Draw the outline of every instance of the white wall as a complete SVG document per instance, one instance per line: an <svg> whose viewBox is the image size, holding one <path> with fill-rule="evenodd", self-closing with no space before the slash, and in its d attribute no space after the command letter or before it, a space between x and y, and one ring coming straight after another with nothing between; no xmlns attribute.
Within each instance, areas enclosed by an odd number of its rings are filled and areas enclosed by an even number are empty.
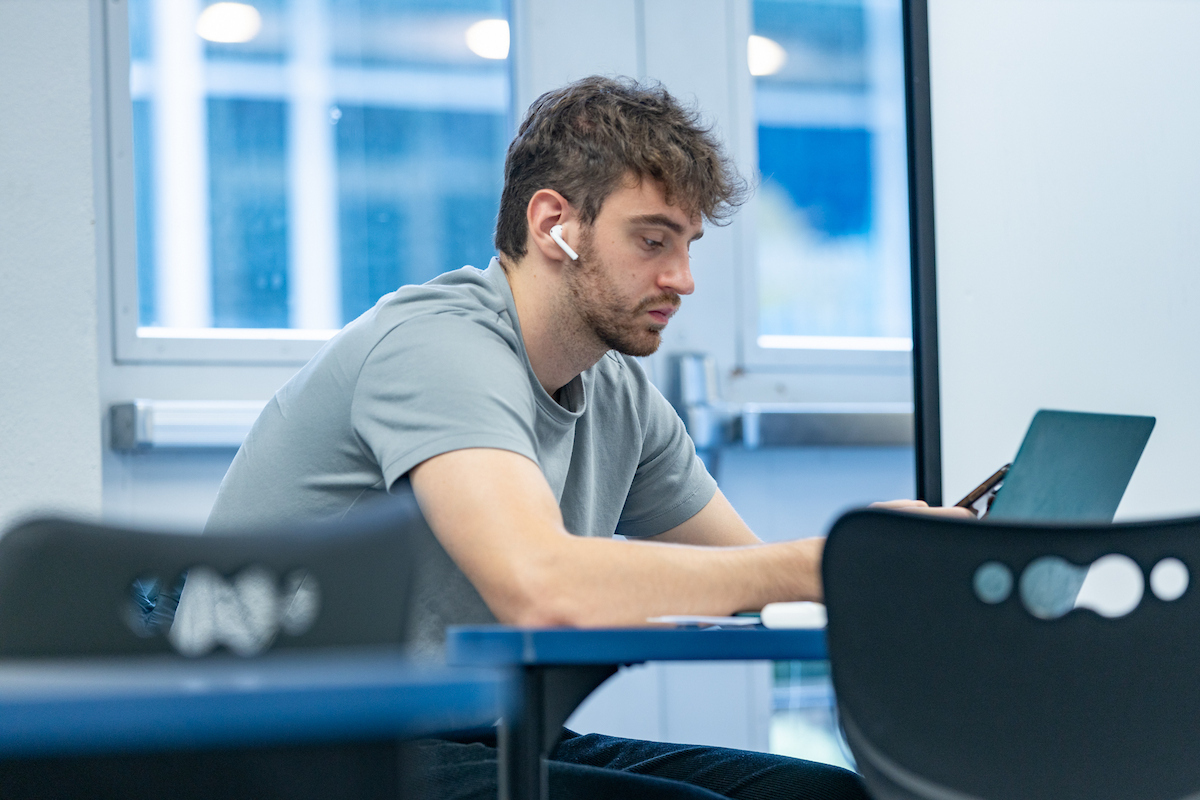
<svg viewBox="0 0 1200 800"><path fill-rule="evenodd" d="M25 514L50 510L97 514L101 504L101 460L97 349L97 302L92 91L92 30L88 0L5 0L0 6L0 108L4 108L4 124L0 126L0 460L0 530Z"/></svg>
<svg viewBox="0 0 1200 800"><path fill-rule="evenodd" d="M1200 513L1200 316L1196 309L1200 299L1200 47L1200 3L1182 0L929 0L936 215L944 497L951 503L1013 455L1035 410L1045 408L1155 415L1159 422L1117 515L1123 518Z"/></svg>

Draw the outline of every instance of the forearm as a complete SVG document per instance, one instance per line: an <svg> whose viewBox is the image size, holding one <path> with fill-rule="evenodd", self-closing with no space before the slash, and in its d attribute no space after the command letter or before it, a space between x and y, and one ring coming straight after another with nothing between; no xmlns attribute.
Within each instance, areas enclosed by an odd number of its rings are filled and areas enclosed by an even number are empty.
<svg viewBox="0 0 1200 800"><path fill-rule="evenodd" d="M505 450L458 450L431 459L414 469L410 477L418 502L433 532L500 621L517 624L598 626L644 624L648 617L666 614L726 614L758 608L770 601L820 599L819 569L823 540L805 540L767 545L738 543L756 540L720 495L704 509L693 523L674 530L698 542L731 546L703 546L579 537L566 532L556 499L535 463ZM732 529L732 534L717 534L719 528Z"/></svg>
<svg viewBox="0 0 1200 800"><path fill-rule="evenodd" d="M606 626L644 624L648 617L667 614L725 615L758 608L773 601L821 599L820 560L824 540L814 539L757 546L716 548L564 536L521 566L524 591L491 609L504 622L534 625Z"/></svg>

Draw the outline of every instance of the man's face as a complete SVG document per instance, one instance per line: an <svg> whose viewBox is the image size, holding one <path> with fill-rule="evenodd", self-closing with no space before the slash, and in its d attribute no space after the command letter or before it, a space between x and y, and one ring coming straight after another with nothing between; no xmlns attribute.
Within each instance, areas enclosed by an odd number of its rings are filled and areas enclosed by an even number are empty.
<svg viewBox="0 0 1200 800"><path fill-rule="evenodd" d="M681 296L693 292L688 247L703 233L701 220L666 202L657 183L649 179L617 189L606 199L594 224L583 228L576 249L580 258L566 267L565 280L573 308L590 331L606 348L633 356L647 356L658 350L662 331L681 303Z"/></svg>

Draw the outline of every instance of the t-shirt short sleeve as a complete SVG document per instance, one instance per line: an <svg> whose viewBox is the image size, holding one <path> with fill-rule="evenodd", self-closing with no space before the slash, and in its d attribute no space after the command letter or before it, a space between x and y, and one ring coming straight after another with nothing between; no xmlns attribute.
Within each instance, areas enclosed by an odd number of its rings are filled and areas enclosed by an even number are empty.
<svg viewBox="0 0 1200 800"><path fill-rule="evenodd" d="M501 328L461 314L430 314L405 321L384 335L366 358L357 381L351 409L351 424L355 433L380 466L388 490L417 465L430 458L454 450L479 447L509 450L537 461L533 420L533 400L523 360L504 336Z"/></svg>
<svg viewBox="0 0 1200 800"><path fill-rule="evenodd" d="M632 385L636 402L637 413L643 436L638 466L616 532L631 538L641 538L660 534L686 521L700 511L715 495L718 486L697 455L692 441L678 415L640 368L636 367Z"/></svg>

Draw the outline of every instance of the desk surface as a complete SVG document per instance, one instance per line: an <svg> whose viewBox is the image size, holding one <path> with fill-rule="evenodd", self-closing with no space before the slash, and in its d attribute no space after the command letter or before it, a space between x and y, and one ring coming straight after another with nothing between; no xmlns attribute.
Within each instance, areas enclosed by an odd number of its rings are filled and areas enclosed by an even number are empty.
<svg viewBox="0 0 1200 800"><path fill-rule="evenodd" d="M653 627L598 629L533 629L493 625L489 626L451 626L447 632L446 653L449 664L473 666L616 664L625 664L659 660L820 660L826 658L825 633L823 629L778 630L759 627L737 628L687 628Z"/></svg>
<svg viewBox="0 0 1200 800"><path fill-rule="evenodd" d="M505 670L418 666L394 652L332 652L275 654L249 661L232 657L190 661L153 657L59 661L0 661L0 757L75 753L163 750L212 746L416 737L449 730L489 725L505 713L512 684Z"/></svg>

